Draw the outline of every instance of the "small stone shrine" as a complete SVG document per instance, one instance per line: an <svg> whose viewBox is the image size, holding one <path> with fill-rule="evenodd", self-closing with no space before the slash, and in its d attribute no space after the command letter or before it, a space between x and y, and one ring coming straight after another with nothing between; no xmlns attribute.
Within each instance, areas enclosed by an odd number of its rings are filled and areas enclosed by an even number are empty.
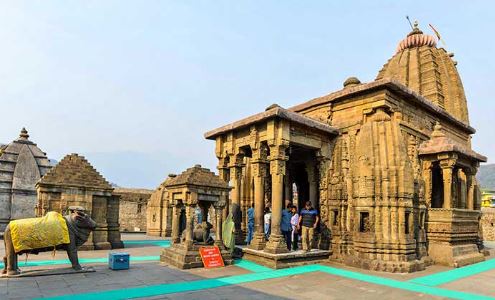
<svg viewBox="0 0 495 300"><path fill-rule="evenodd" d="M172 246L163 250L160 259L163 262L184 269L203 267L203 263L199 253L200 246L204 246L213 245L218 246L221 252L225 265L231 264L232 260L231 256L224 246L222 240L222 226L223 216L222 212L225 207L229 190L228 184L208 169L202 168L199 164L193 167L188 169L179 175L168 179L164 186L168 191L172 207ZM208 221L208 213L211 206L215 208L215 217L213 218L215 223L215 233L213 238L208 234L212 226ZM185 209L186 217L186 223L185 230L181 233L179 229L180 215L183 208ZM202 211L202 223L194 226L195 211L198 206Z"/></svg>
<svg viewBox="0 0 495 300"><path fill-rule="evenodd" d="M168 181L177 176L174 174L170 174L159 186L151 195L147 208L147 215L146 219L147 225L147 235L152 236L170 237L172 230L172 210L171 201L169 201L169 193L165 186L168 182Z"/></svg>
<svg viewBox="0 0 495 300"><path fill-rule="evenodd" d="M104 249L123 248L123 243L120 238L119 211L119 196L113 194L113 188L91 165L84 157L77 154L71 154L66 156L41 179L36 185L38 195L37 216L43 216L49 211L56 211L64 214L70 206L80 206L84 207L93 220L97 222L97 227L90 235L87 241L80 249L85 250L97 250Z"/></svg>
<svg viewBox="0 0 495 300"><path fill-rule="evenodd" d="M37 198L35 184L51 167L48 159L46 155L36 144L29 140L29 134L24 127L20 133L19 137L11 143L0 148L0 237L2 237L6 226L11 220L34 217L35 213L34 207L36 206Z"/></svg>

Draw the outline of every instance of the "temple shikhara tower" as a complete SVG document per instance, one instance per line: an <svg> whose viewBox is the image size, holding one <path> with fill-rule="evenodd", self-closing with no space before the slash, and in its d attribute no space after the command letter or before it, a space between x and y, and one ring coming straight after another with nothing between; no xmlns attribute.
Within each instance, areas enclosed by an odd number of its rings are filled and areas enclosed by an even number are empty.
<svg viewBox="0 0 495 300"><path fill-rule="evenodd" d="M461 266L484 260L483 247L479 232L480 196L475 176L480 162L485 162L486 158L472 150L470 140L475 131L470 125L465 94L453 55L438 47L434 37L423 33L416 27L399 43L396 52L378 73L374 82L362 83L353 76L344 82L343 89L286 109L276 105L269 106L265 111L205 133L205 138L215 140L220 175L231 187L229 206L236 222L236 236L239 243L244 240L247 208L255 204L255 236L250 246L244 249L245 254L258 261L277 267L312 256L294 257L288 254L280 230L281 210L289 201L301 208L307 199L318 209L321 219L315 244L320 250L313 255L329 256L333 259L347 264L375 270L394 272L413 272L433 263L455 266ZM271 239L267 242L263 233L263 211L266 205L272 208Z"/></svg>
<svg viewBox="0 0 495 300"><path fill-rule="evenodd" d="M0 237L2 236L6 226L12 220L23 218L35 217L35 208L37 201L37 197L35 185L40 179L51 167L50 163L46 155L35 143L30 140L27 130L23 128L20 133L19 137L11 143L0 148Z"/></svg>
<svg viewBox="0 0 495 300"><path fill-rule="evenodd" d="M121 240L119 220L119 207L120 195L113 193L114 189L110 184L83 156L73 153L66 156L44 176L41 179L36 185L38 196L36 208L38 218L50 211L55 211L64 214L70 206L82 206L97 224L95 230L91 232L87 241L80 249L89 250L97 250L106 249L123 248L123 243Z"/></svg>

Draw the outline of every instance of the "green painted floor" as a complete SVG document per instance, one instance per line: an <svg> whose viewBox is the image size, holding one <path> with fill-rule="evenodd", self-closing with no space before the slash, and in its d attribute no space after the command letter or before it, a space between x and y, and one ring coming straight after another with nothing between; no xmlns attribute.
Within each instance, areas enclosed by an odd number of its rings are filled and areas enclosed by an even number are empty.
<svg viewBox="0 0 495 300"><path fill-rule="evenodd" d="M342 277L375 284L419 293L455 299L471 299L475 300L488 299L495 299L491 297L470 293L456 291L422 285L409 282L404 282L387 278L359 273L331 267L318 265L303 266L277 270L264 271L248 274L231 276L213 279L209 279L168 284L163 284L97 292L64 295L47 299L72 299L76 300L91 299L104 299L111 300L135 298L148 297L178 293L196 291L246 283L290 276L315 272L322 272Z"/></svg>
<svg viewBox="0 0 495 300"><path fill-rule="evenodd" d="M127 245L151 245L163 247L169 247L171 244L169 240L131 240L127 241L122 241L124 242L124 246Z"/></svg>
<svg viewBox="0 0 495 300"><path fill-rule="evenodd" d="M491 259L486 261L458 268L421 277L416 278L409 281L409 282L414 283L430 286L436 286L444 284L450 282L469 277L483 272L491 270L495 268L495 259Z"/></svg>
<svg viewBox="0 0 495 300"><path fill-rule="evenodd" d="M436 296L458 299L495 299L492 297L440 288L436 286L472 276L484 272L495 269L495 259L447 271L412 279L408 281L400 281L388 278L360 273L323 265L310 265L278 270L274 270L243 259L234 261L235 266L248 270L253 273L218 278L167 284L127 288L123 289L97 292L66 295L55 297L48 299L124 299L146 297L201 290L233 285L314 272L322 272L337 276L379 285ZM36 261L20 262L20 266L36 266L70 264L69 260L44 260ZM163 247L169 247L171 242L164 240L137 240L135 241L124 241L126 245L138 244L155 245ZM150 261L159 261L159 256L130 256L131 262ZM108 258L96 258L80 259L81 264L98 263L108 263ZM0 263L2 269L4 263Z"/></svg>

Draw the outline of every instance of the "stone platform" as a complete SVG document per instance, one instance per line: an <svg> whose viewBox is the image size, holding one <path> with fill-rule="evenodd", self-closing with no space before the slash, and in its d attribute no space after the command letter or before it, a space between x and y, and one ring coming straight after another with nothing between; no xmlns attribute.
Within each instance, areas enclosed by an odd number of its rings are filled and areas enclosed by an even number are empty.
<svg viewBox="0 0 495 300"><path fill-rule="evenodd" d="M319 263L323 262L328 260L331 254L331 250L326 250L314 249L308 252L301 250L285 253L280 254L276 254L268 253L262 250L255 250L245 247L237 247L242 249L243 254L243 258L263 265L271 268L278 269L286 268L296 266Z"/></svg>
<svg viewBox="0 0 495 300"><path fill-rule="evenodd" d="M159 259L163 263L174 266L181 269L201 268L204 266L199 252L200 247L205 246L210 246L212 245L199 244L195 244L188 246L184 244L180 243L181 244L175 244L168 248L163 249ZM222 257L225 265L231 265L233 261L231 254L220 246Z"/></svg>
<svg viewBox="0 0 495 300"><path fill-rule="evenodd" d="M430 253L435 254L435 263L444 265L452 267L460 267L484 261L485 259L485 254L479 252L478 248L475 244L453 245L446 243L430 243Z"/></svg>

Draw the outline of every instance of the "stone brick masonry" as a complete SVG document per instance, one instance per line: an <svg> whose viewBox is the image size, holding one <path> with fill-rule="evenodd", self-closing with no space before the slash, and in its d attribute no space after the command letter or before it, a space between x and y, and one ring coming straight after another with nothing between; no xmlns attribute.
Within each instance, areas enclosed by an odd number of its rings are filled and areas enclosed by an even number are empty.
<svg viewBox="0 0 495 300"><path fill-rule="evenodd" d="M482 212L481 223L483 235L483 239L487 241L495 241L495 208L484 208L486 207L482 208Z"/></svg>
<svg viewBox="0 0 495 300"><path fill-rule="evenodd" d="M126 232L145 232L147 228L146 225L146 216L147 204L153 191L145 189L116 188L113 193L120 196L120 205L119 216L120 230Z"/></svg>

